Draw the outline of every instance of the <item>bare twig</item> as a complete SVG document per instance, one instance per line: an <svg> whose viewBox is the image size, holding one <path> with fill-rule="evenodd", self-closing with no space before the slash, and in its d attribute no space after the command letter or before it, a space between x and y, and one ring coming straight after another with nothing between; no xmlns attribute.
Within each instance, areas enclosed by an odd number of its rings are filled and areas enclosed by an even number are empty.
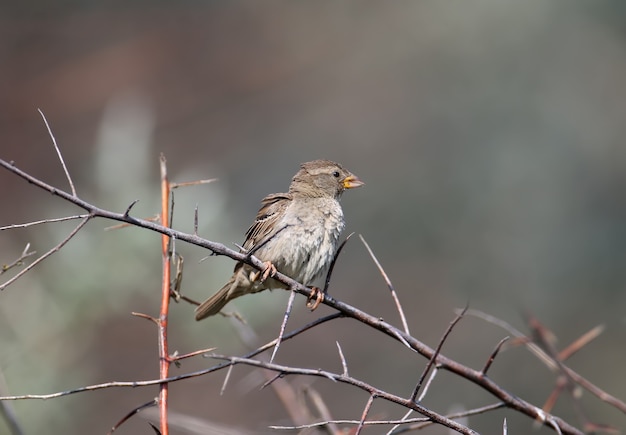
<svg viewBox="0 0 626 435"><path fill-rule="evenodd" d="M405 314L394 287L389 278L368 244L363 237L363 236L359 234L361 240L385 281L387 286L390 291L396 305L403 327L404 332L408 335L410 334L408 325Z"/></svg>
<svg viewBox="0 0 626 435"><path fill-rule="evenodd" d="M438 370L437 366L435 366L432 371L423 389L422 388L422 393L418 396L416 400L419 402L423 401L428 391L438 372Z"/></svg>
<svg viewBox="0 0 626 435"><path fill-rule="evenodd" d="M371 394L369 397L367 402L362 413L362 415L358 425L355 432L355 435L359 435L360 434L370 410L374 400L376 398L375 394Z"/></svg>
<svg viewBox="0 0 626 435"><path fill-rule="evenodd" d="M590 342L599 336L605 329L604 325L598 325L580 337L564 349L558 353L558 360L564 361L580 350Z"/></svg>
<svg viewBox="0 0 626 435"><path fill-rule="evenodd" d="M507 336L502 339L496 346L494 350L491 354L485 365L481 371L483 375L486 375L494 360L497 355L506 341L508 341L510 337Z"/></svg>
<svg viewBox="0 0 626 435"><path fill-rule="evenodd" d="M88 214L82 214L80 215L70 216L58 218L46 219L26 223L9 225L8 226L0 227L0 231L13 229L26 228L37 225L45 224L49 223L62 222L72 220L83 219L89 216Z"/></svg>
<svg viewBox="0 0 626 435"><path fill-rule="evenodd" d="M49 135L52 141L57 154L62 166L71 189L72 195L77 198L76 190L59 148L56 141L48 122L42 110L38 108L38 112L39 112L46 126Z"/></svg>
<svg viewBox="0 0 626 435"><path fill-rule="evenodd" d="M490 405L454 413L447 414L446 417L454 420L482 414L487 412L506 407L506 404L502 402L498 402ZM425 428L434 424L432 421L426 421L423 419L412 419L406 421L412 424L395 429L388 434L392 435L396 435L407 432L420 430ZM418 420L414 423L410 420Z"/></svg>
<svg viewBox="0 0 626 435"><path fill-rule="evenodd" d="M287 305L280 328L278 337L277 337L275 346L272 353L270 358L270 362L273 362L282 341L287 323L291 313L295 299L295 291L290 291L290 294Z"/></svg>
<svg viewBox="0 0 626 435"><path fill-rule="evenodd" d="M229 366L228 369L221 387L220 391L220 395L223 395L225 391L231 376L234 366Z"/></svg>
<svg viewBox="0 0 626 435"><path fill-rule="evenodd" d="M77 234L80 230L93 216L90 214L81 221L68 236L59 243L54 247L45 253L30 264L10 279L4 283L0 285L0 291L6 288L42 261L50 256L54 253L58 251Z"/></svg>
<svg viewBox="0 0 626 435"><path fill-rule="evenodd" d="M173 190L178 188L192 186L206 184L212 183L218 181L217 177L210 179L206 179L187 182L173 183L170 184L170 188Z"/></svg>
<svg viewBox="0 0 626 435"><path fill-rule="evenodd" d="M131 315L148 320L158 325L159 320L158 319L154 317L143 313L135 312L131 312Z"/></svg>
<svg viewBox="0 0 626 435"><path fill-rule="evenodd" d="M601 389L573 370L563 364L562 367L575 382L603 401L609 404L626 414L626 403L620 400ZM469 314L501 327L506 330L512 335L519 338L526 338L526 336L522 333L506 322L502 320L478 310L468 310L467 314ZM533 343L525 339L527 348L549 367L553 370L557 368L556 364L540 347Z"/></svg>
<svg viewBox="0 0 626 435"><path fill-rule="evenodd" d="M309 386L304 389L304 393L310 400L321 418L322 419L327 422L326 427L331 435L341 435L343 432L337 426L333 421L333 419L330 410L318 392Z"/></svg>
<svg viewBox="0 0 626 435"><path fill-rule="evenodd" d="M349 376L347 363L345 358L341 347L338 341L336 341L337 349L338 347L338 352L340 357L343 370L342 375L345 376Z"/></svg>
<svg viewBox="0 0 626 435"><path fill-rule="evenodd" d="M208 348L195 351L186 354L178 355L171 355L170 358L173 361L178 361L196 356L205 354L213 351L217 348L213 347L212 348Z"/></svg>
<svg viewBox="0 0 626 435"><path fill-rule="evenodd" d="M419 379L415 388L411 396L411 400L415 400L418 394L424 380L430 369L436 362L438 356L444 343L454 327L461 319L464 315L468 307L466 306L464 310L459 314L455 318L449 325L439 342L437 347L431 356Z"/></svg>
<svg viewBox="0 0 626 435"><path fill-rule="evenodd" d="M319 369L314 369L298 368L264 362L254 359L235 357L223 355L213 355L214 358L224 360L231 364L241 364L259 367L281 373L288 374L295 374L327 378L336 382L348 384L368 392L369 394L414 410L423 415L436 422L463 434L477 434L473 430L430 410L412 400L403 398L376 388L371 385L356 379L327 371Z"/></svg>
<svg viewBox="0 0 626 435"><path fill-rule="evenodd" d="M34 251L29 251L30 247L30 243L27 244L19 257L11 263L4 265L0 266L0 276L15 267L19 267L19 266L23 265L23 261L27 258L37 253Z"/></svg>
<svg viewBox="0 0 626 435"><path fill-rule="evenodd" d="M110 231L122 229L123 228L132 227L135 225L132 223L123 223L119 224L110 226L104 228L104 231ZM152 222L160 222L161 218L160 214L157 214L152 217L148 218L146 218L147 221Z"/></svg>

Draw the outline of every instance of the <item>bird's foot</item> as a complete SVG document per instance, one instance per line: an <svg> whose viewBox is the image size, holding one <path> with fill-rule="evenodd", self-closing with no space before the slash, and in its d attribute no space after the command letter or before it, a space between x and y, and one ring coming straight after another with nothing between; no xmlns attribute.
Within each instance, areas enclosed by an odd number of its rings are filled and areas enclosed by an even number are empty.
<svg viewBox="0 0 626 435"><path fill-rule="evenodd" d="M253 281L257 281L260 276L260 281L262 282L266 281L269 277L273 277L277 272L276 267L269 261L264 262L264 267L263 271L256 271L251 277Z"/></svg>
<svg viewBox="0 0 626 435"><path fill-rule="evenodd" d="M325 296L323 291L317 287L311 287L311 293L307 299L306 307L312 311L316 310L323 300Z"/></svg>

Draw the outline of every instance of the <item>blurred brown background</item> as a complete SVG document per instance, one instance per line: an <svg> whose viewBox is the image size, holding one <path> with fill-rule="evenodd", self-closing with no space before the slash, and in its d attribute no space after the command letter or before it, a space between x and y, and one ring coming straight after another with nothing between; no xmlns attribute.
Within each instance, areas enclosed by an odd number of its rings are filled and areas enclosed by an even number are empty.
<svg viewBox="0 0 626 435"><path fill-rule="evenodd" d="M412 334L433 346L458 308L468 303L527 331L523 315L531 313L554 331L562 348L598 323L607 325L605 333L567 363L616 397L626 398L625 294L626 276L626 9L623 2L367 2L238 2L28 2L0 4L0 157L61 188L69 190L37 108L45 111L81 197L104 208L121 212L136 198L135 216L150 217L158 211L158 155L164 152L173 181L218 177L218 183L176 191L175 228L192 231L194 205L199 204L201 236L227 244L240 243L265 193L285 190L300 162L320 157L340 161L368 184L343 198L349 232L363 233L394 283L408 313ZM156 330L149 322L129 316L131 311L157 315L159 302L160 260L158 236L134 229L103 232L111 223L99 220L0 296L0 366L10 394L47 393L104 381L157 378ZM315 330L282 348L276 362L341 371L335 340L340 342L353 375L395 393L408 395L425 363L393 341L344 319ZM256 370L237 368L223 397L219 394L224 372L172 385L171 412L251 433L267 433L269 424L290 424L288 414ZM13 402L26 433L105 433L124 413L157 395L157 388L108 390L52 400ZM386 287L357 237L345 249L330 290L335 296L399 325ZM227 318L195 323L191 306L181 303L171 307L170 346L182 353L217 345L220 352L240 354L248 350ZM0 226L78 213L76 209L1 170ZM553 375L522 349L511 349L497 358L490 375L517 395L541 406L552 388ZM233 261L212 257L198 248L176 245L185 258L184 294L201 300L228 279ZM444 353L478 369L506 332L469 317L444 346ZM235 305L264 343L276 335L287 298L283 291L242 298ZM74 222L0 232L0 263L10 263L29 241L40 254L68 235ZM439 412L493 402L475 386L443 373L424 402ZM292 379L295 386L309 385L321 393L336 418L358 419L368 396L321 379ZM511 411L501 411L470 419L470 426L483 433L498 433L506 416L511 433L529 433L533 422ZM624 415L585 394L583 399L590 418L626 430ZM291 328L329 312L324 306L311 315L298 297ZM375 402L373 418L398 418L405 412L383 402ZM118 434L153 433L142 417L135 417ZM578 425L570 400L562 399L554 413ZM212 361L200 358L184 362L175 375L209 366ZM174 426L172 433L191 433ZM425 433L445 433L441 427Z"/></svg>

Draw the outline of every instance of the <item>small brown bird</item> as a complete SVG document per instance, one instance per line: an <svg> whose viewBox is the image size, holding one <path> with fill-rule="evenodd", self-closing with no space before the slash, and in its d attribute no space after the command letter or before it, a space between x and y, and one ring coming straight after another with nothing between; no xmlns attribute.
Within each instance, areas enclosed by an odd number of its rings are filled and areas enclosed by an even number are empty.
<svg viewBox="0 0 626 435"><path fill-rule="evenodd" d="M236 266L232 277L219 291L197 307L195 313L196 321L219 313L230 300L246 294L259 292L271 288L286 288L285 285L271 278L277 270L308 286L326 274L336 252L339 237L345 225L342 209L339 200L344 190L358 187L364 184L354 175L337 163L326 160L317 160L301 164L301 168L293 178L288 193L279 193L266 196L254 222L247 232L242 252L249 252L266 263L266 269L261 273L249 265L239 262Z"/></svg>

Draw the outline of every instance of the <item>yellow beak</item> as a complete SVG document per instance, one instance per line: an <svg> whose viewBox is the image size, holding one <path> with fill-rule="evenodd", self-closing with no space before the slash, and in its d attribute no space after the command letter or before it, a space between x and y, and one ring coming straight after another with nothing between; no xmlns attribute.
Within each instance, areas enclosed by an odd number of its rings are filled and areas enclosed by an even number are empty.
<svg viewBox="0 0 626 435"><path fill-rule="evenodd" d="M349 175L351 176L346 177L343 182L343 187L346 189L356 188L361 186L365 184L366 183L362 182L359 178L354 175Z"/></svg>

